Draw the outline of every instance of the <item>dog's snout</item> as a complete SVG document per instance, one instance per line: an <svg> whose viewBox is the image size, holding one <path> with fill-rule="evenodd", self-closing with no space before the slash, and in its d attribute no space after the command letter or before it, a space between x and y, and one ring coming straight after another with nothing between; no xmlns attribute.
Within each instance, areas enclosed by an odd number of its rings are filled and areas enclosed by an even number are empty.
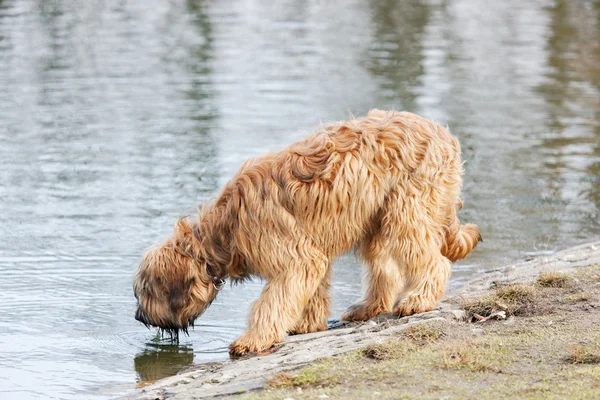
<svg viewBox="0 0 600 400"><path fill-rule="evenodd" d="M138 307L135 314L135 319L140 322L144 323L146 326L148 323L148 322L142 310Z"/></svg>

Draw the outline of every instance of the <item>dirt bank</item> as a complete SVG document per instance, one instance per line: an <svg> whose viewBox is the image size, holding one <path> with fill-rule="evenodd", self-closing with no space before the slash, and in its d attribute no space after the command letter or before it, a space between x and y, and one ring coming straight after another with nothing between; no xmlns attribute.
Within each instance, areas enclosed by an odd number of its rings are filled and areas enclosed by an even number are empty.
<svg viewBox="0 0 600 400"><path fill-rule="evenodd" d="M472 397L540 397L574 395L579 398L596 398L600 392L600 327L600 241L562 251L550 257L542 257L496 269L485 273L449 295L436 311L399 319L384 315L364 324L354 324L318 333L291 337L273 354L233 362L204 364L136 391L126 398L147 399L194 399L233 395L256 398L376 398L429 397L433 398Z"/></svg>

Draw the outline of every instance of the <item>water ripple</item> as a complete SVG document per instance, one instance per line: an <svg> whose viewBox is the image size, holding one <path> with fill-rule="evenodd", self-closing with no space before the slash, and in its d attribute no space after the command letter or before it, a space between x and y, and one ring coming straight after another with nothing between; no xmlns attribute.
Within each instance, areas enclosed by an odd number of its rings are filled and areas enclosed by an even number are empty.
<svg viewBox="0 0 600 400"><path fill-rule="evenodd" d="M177 217L191 213L229 179L245 159L284 147L323 121L346 119L350 112L360 116L372 107L408 109L449 125L461 142L466 169L461 219L481 225L486 243L454 270L452 285L457 285L476 272L532 254L542 254L600 236L600 144L599 5L595 3L506 2L382 2L354 0L344 2L343 11L329 2L283 0L275 2L116 1L86 2L15 0L0 2L0 254L0 398L111 398L142 383L175 373L193 363L226 358L227 346L244 328L249 306L262 289L259 281L234 290L227 287L188 335L175 345L135 321L132 281L140 255L153 243L168 236ZM343 257L335 266L332 314L336 316L360 295L360 265L351 257Z"/></svg>

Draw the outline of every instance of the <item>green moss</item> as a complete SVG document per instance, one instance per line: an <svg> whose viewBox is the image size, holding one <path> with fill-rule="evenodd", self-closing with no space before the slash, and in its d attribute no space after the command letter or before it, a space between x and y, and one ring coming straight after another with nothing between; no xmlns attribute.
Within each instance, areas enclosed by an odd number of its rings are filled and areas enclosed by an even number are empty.
<svg viewBox="0 0 600 400"><path fill-rule="evenodd" d="M507 346L500 341L489 338L484 339L486 340L452 343L446 346L441 352L441 361L439 367L447 369L459 369L463 368L473 372L502 372L512 360Z"/></svg>

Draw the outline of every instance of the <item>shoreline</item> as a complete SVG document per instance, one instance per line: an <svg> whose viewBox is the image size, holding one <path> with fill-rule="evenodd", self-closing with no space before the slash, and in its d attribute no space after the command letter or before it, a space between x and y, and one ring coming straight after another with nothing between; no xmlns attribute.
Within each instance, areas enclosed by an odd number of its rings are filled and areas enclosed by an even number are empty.
<svg viewBox="0 0 600 400"><path fill-rule="evenodd" d="M464 321L468 315L457 303L457 299L469 298L483 295L490 292L490 287L500 283L507 284L530 281L544 272L554 272L569 273L578 268L600 264L600 240L562 250L550 256L542 256L526 261L511 264L483 272L460 287L449 291L436 310L430 312L398 319L390 315L381 315L364 323L346 323L323 332L288 337L276 351L268 355L254 357L241 360L198 364L174 376L168 377L123 396L122 399L200 399L236 395L264 388L270 378L282 373L298 369L318 359L335 356L372 345L380 344L415 326L433 322Z"/></svg>

